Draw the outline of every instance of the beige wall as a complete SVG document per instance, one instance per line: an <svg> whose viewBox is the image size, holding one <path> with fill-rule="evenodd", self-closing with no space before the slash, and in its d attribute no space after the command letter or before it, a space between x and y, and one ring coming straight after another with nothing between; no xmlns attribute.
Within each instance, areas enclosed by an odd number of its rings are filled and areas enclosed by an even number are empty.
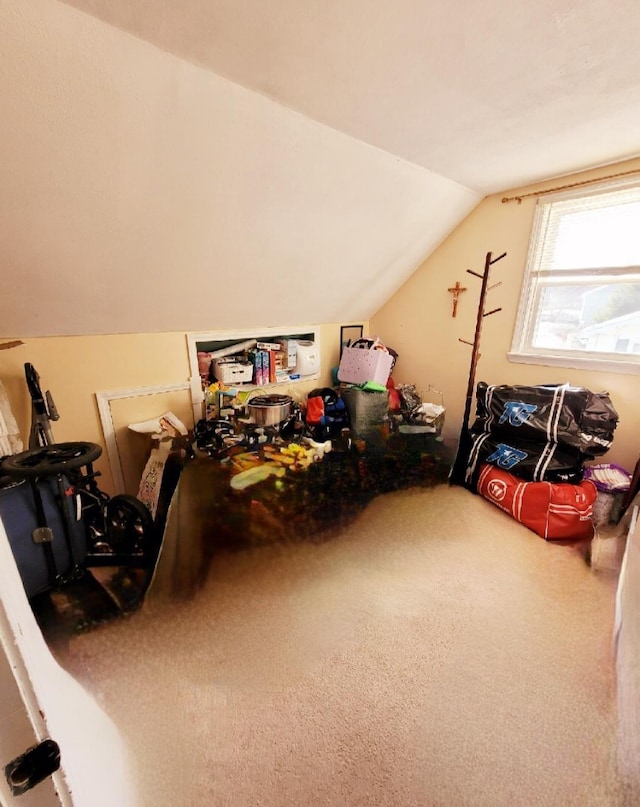
<svg viewBox="0 0 640 807"><path fill-rule="evenodd" d="M606 456L606 461L616 462L632 471L640 451L639 375L620 374L511 363L506 354L510 349L535 206L535 198L503 205L501 193L485 199L456 229L371 319L371 330L401 354L394 375L399 382L415 383L421 390L432 384L444 392L447 410L445 432L452 439L458 436L463 414L472 348L459 342L459 337L473 342L481 280L467 273L467 269L482 272L487 251L497 256L506 251L507 256L491 268L491 282L502 284L489 293L485 310L501 307L502 311L484 319L479 363L475 381L500 384L570 383L587 387L595 391L608 390L620 417L613 447ZM640 160L636 160L519 190L523 193L640 167ZM446 290L458 281L468 290L461 295L456 318L452 318L452 295Z"/></svg>
<svg viewBox="0 0 640 807"><path fill-rule="evenodd" d="M171 333L37 338L25 338L22 346L0 351L0 374L26 446L30 421L30 402L24 376L24 362L31 362L40 374L43 391L50 388L61 419L52 425L56 442L75 441L90 441L105 446L95 393L133 388L187 383L190 375L186 333ZM161 395L152 400L146 397L127 399L126 406L120 403L113 406L114 424L125 462L129 453L140 454L134 437L127 433L126 423L146 419L163 413L167 408L167 397ZM321 379L292 385L287 390L293 394L331 383L330 369L338 364L340 324L325 324L320 326L321 357ZM95 465L103 474L100 484L107 492L114 492L106 450ZM188 405L178 414L190 428Z"/></svg>

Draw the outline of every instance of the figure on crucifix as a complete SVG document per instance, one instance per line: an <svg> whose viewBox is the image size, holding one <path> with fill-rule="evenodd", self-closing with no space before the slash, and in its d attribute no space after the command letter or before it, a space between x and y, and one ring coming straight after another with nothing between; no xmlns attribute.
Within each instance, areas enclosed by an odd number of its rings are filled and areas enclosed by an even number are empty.
<svg viewBox="0 0 640 807"><path fill-rule="evenodd" d="M453 298L452 317L456 317L457 312L458 300L461 293L467 290L465 286L463 288L457 280L455 286L447 289L451 294L452 292Z"/></svg>

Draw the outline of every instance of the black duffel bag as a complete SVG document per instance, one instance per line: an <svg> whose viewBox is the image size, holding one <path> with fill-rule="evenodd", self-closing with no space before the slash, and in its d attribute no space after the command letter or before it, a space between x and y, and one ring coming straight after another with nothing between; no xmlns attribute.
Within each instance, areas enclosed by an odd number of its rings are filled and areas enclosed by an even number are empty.
<svg viewBox="0 0 640 807"><path fill-rule="evenodd" d="M525 481L544 481L556 483L564 482L577 484L583 479L585 455L576 449L553 442L512 441L487 432L470 434L470 445L465 476L465 485L475 491L481 466L485 463L498 467Z"/></svg>
<svg viewBox="0 0 640 807"><path fill-rule="evenodd" d="M516 445L523 441L543 443L557 443L576 450L590 458L605 454L612 445L614 433L618 420L618 415L606 391L595 393L588 389L567 384L530 386L489 385L484 382L478 382L476 392L476 419L471 428L474 433L491 433L494 438L503 438L507 442Z"/></svg>

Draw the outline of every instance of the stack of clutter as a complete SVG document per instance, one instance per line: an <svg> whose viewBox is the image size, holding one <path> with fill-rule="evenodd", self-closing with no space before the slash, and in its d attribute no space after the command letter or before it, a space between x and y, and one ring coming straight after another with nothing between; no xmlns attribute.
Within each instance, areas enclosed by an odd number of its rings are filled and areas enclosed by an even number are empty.
<svg viewBox="0 0 640 807"><path fill-rule="evenodd" d="M441 440L441 434L445 416L445 410L443 394L429 385L427 392L439 396L439 403L424 401L422 397L416 390L415 385L404 385L397 387L400 403L399 410L398 431L402 434L432 434L436 440Z"/></svg>
<svg viewBox="0 0 640 807"><path fill-rule="evenodd" d="M618 416L606 392L595 393L585 388L568 385L500 386L479 382L476 392L476 419L472 426L465 478L466 486L478 492L544 537L550 539L584 539L593 535L592 511L598 491L592 481L584 479L585 463L607 452L612 444Z"/></svg>
<svg viewBox="0 0 640 807"><path fill-rule="evenodd" d="M385 430L388 424L389 402L389 389L394 387L390 377L398 355L394 350L385 346L378 337L361 337L343 349L337 374L337 379L340 384L340 395L345 403L353 436L366 443L368 450L380 449L384 447L385 439Z"/></svg>

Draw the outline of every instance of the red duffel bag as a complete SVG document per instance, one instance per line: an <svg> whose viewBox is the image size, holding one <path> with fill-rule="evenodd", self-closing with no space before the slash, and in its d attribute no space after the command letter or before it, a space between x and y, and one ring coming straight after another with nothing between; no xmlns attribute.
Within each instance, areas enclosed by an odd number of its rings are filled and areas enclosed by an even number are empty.
<svg viewBox="0 0 640 807"><path fill-rule="evenodd" d="M540 482L526 482L490 464L484 464L479 475L477 490L482 496L545 539L552 540L572 540L577 541L591 539L594 534L592 518L593 507L597 493L594 483L585 479L579 484Z"/></svg>

